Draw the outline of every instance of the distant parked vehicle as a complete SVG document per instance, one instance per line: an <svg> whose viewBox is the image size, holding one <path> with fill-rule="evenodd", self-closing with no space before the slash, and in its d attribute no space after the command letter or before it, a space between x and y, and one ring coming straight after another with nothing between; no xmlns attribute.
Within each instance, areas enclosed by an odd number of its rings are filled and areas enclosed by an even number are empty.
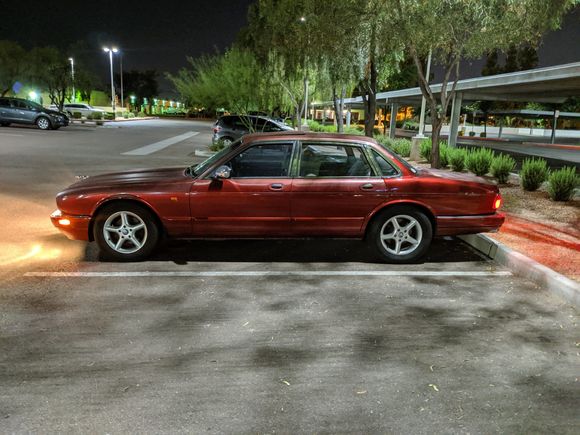
<svg viewBox="0 0 580 435"><path fill-rule="evenodd" d="M8 126L11 124L36 124L41 130L57 129L62 126L66 126L70 123L67 115L56 110L48 109L37 103L23 99L16 98L2 97L0 100L0 126Z"/></svg>
<svg viewBox="0 0 580 435"><path fill-rule="evenodd" d="M102 113L104 118L105 111L102 110L85 103L68 103L63 105L63 111L67 113L69 117L73 117L74 112L82 114L80 116L87 118L95 113ZM57 107L54 105L50 105L51 109L57 110Z"/></svg>
<svg viewBox="0 0 580 435"><path fill-rule="evenodd" d="M215 144L221 141L224 145L228 145L243 136L251 132L268 132L291 131L293 128L283 123L268 117L251 115L226 115L218 119L214 125L212 142Z"/></svg>

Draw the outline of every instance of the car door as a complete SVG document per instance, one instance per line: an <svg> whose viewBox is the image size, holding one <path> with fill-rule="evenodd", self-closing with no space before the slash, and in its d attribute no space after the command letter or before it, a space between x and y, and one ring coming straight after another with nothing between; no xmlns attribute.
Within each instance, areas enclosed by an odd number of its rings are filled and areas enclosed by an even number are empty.
<svg viewBox="0 0 580 435"><path fill-rule="evenodd" d="M191 187L190 204L192 218L192 230L194 237L277 237L290 235L290 195L291 187L290 168L294 147L293 141L277 142L271 143L256 143L244 148L223 164L232 170L228 179L212 179L211 172L202 179L196 180Z"/></svg>
<svg viewBox="0 0 580 435"><path fill-rule="evenodd" d="M12 121L13 119L13 112L10 101L8 98L0 98L0 120L4 122Z"/></svg>
<svg viewBox="0 0 580 435"><path fill-rule="evenodd" d="M352 143L310 142L304 141L298 148L299 152L297 174L292 183L291 213L294 236L335 236L350 237L360 235L365 218L386 199L387 193L385 182L375 169L376 165L370 163L364 145Z"/></svg>
<svg viewBox="0 0 580 435"><path fill-rule="evenodd" d="M28 104L24 101L16 100L12 101L14 112L15 122L28 123L34 123L35 118L37 114L37 110L35 110L32 106Z"/></svg>

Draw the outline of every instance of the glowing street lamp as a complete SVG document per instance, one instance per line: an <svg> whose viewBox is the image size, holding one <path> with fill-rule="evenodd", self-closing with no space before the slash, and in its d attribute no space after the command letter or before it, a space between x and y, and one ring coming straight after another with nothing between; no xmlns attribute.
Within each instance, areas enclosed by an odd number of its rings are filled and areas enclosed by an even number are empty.
<svg viewBox="0 0 580 435"><path fill-rule="evenodd" d="M38 94L34 91L30 91L28 95L31 100L36 101L36 100L38 96Z"/></svg>
<svg viewBox="0 0 580 435"><path fill-rule="evenodd" d="M74 76L74 59L71 57L68 58L68 59L70 63L71 67L72 88L72 102L75 103L76 101L75 89L74 82L75 81Z"/></svg>
<svg viewBox="0 0 580 435"><path fill-rule="evenodd" d="M103 49L105 52L109 54L110 65L110 69L111 91L111 103L113 112L113 116L115 116L115 91L113 77L113 58L112 60L113 53L117 53L118 49L115 47L110 48L108 47L104 47Z"/></svg>

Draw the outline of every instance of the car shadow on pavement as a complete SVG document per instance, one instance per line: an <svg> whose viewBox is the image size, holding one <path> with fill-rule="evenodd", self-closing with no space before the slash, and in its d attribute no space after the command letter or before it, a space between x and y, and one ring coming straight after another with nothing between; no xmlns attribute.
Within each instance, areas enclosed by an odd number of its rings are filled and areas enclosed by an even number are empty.
<svg viewBox="0 0 580 435"><path fill-rule="evenodd" d="M311 239L298 240L290 239L274 239L270 240L209 240L169 241L161 245L148 261L170 261L176 264L185 264L192 262L297 262L301 263L316 262L338 263L345 262L383 263L361 240L345 240ZM435 239L426 256L419 260L416 264L431 263L486 261L483 257L462 242L456 239ZM87 247L87 260L91 261L96 253L92 244Z"/></svg>

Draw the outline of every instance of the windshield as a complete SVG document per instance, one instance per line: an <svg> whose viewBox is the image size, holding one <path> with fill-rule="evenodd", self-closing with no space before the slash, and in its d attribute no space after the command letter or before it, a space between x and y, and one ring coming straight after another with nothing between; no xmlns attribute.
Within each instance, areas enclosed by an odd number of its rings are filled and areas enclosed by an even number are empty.
<svg viewBox="0 0 580 435"><path fill-rule="evenodd" d="M195 176L202 174L206 170L214 163L220 159L225 155L235 148L241 144L241 140L237 140L214 154L204 161L196 165L190 166L187 170L188 173Z"/></svg>

